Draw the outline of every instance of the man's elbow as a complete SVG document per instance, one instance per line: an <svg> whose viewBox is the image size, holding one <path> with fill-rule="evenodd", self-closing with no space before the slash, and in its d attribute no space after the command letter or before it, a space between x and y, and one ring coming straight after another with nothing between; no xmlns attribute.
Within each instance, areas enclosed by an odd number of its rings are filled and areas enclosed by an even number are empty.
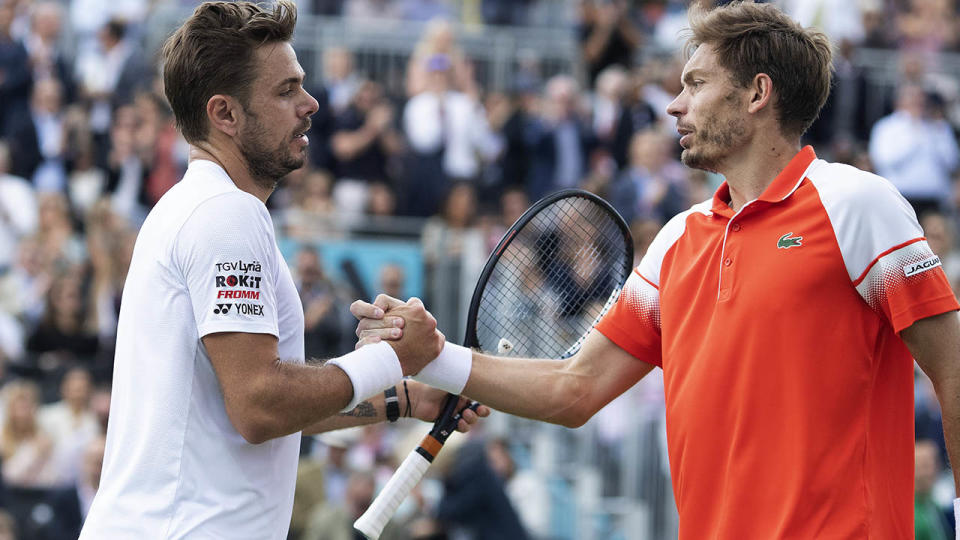
<svg viewBox="0 0 960 540"><path fill-rule="evenodd" d="M551 409L556 412L546 420L573 429L583 426L598 410L592 403L589 384L576 377L570 377L562 384L563 388L554 394L562 397L560 401L552 404Z"/></svg>
<svg viewBox="0 0 960 540"><path fill-rule="evenodd" d="M257 406L255 401L248 400L244 403L237 403L241 400L233 400L226 403L228 417L235 430L250 444L259 444L283 435L279 430L278 421L262 408Z"/></svg>

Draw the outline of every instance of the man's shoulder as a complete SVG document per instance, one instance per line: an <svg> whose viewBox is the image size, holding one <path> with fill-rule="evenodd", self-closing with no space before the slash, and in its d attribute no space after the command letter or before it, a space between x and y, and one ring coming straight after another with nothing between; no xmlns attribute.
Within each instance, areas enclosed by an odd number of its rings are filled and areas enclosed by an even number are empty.
<svg viewBox="0 0 960 540"><path fill-rule="evenodd" d="M903 199L890 181L879 175L842 163L834 163L818 160L819 162L807 172L807 178L812 182L824 204L834 207L839 206L869 210L872 205L886 202L888 204L894 199Z"/></svg>

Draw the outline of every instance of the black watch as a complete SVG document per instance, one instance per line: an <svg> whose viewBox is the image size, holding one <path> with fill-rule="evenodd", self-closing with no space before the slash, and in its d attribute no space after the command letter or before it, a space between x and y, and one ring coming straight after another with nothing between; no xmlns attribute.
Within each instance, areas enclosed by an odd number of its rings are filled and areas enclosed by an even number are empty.
<svg viewBox="0 0 960 540"><path fill-rule="evenodd" d="M396 422L399 417L400 410L399 407L399 400L397 394L396 386L391 386L384 390L386 407L386 417L389 422Z"/></svg>

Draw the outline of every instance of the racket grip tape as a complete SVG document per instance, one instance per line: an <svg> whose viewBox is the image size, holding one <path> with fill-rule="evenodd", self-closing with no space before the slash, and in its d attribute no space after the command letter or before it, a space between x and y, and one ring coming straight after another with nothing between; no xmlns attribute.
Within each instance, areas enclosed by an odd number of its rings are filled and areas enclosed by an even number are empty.
<svg viewBox="0 0 960 540"><path fill-rule="evenodd" d="M354 528L372 540L378 539L384 528L402 502L419 482L424 475L430 464L429 460L419 453L419 447L410 453L371 504L367 511L354 522Z"/></svg>

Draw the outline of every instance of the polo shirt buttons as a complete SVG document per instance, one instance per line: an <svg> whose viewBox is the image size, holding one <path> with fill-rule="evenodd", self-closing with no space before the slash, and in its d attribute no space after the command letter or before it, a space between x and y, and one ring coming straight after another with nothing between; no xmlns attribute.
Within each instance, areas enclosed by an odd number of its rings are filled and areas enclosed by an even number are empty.
<svg viewBox="0 0 960 540"><path fill-rule="evenodd" d="M730 258L726 258L723 262L724 265L729 267L732 263L732 259Z"/></svg>
<svg viewBox="0 0 960 540"><path fill-rule="evenodd" d="M735 232L739 232L742 228L740 224L738 223L736 223L732 225L731 229Z"/></svg>

